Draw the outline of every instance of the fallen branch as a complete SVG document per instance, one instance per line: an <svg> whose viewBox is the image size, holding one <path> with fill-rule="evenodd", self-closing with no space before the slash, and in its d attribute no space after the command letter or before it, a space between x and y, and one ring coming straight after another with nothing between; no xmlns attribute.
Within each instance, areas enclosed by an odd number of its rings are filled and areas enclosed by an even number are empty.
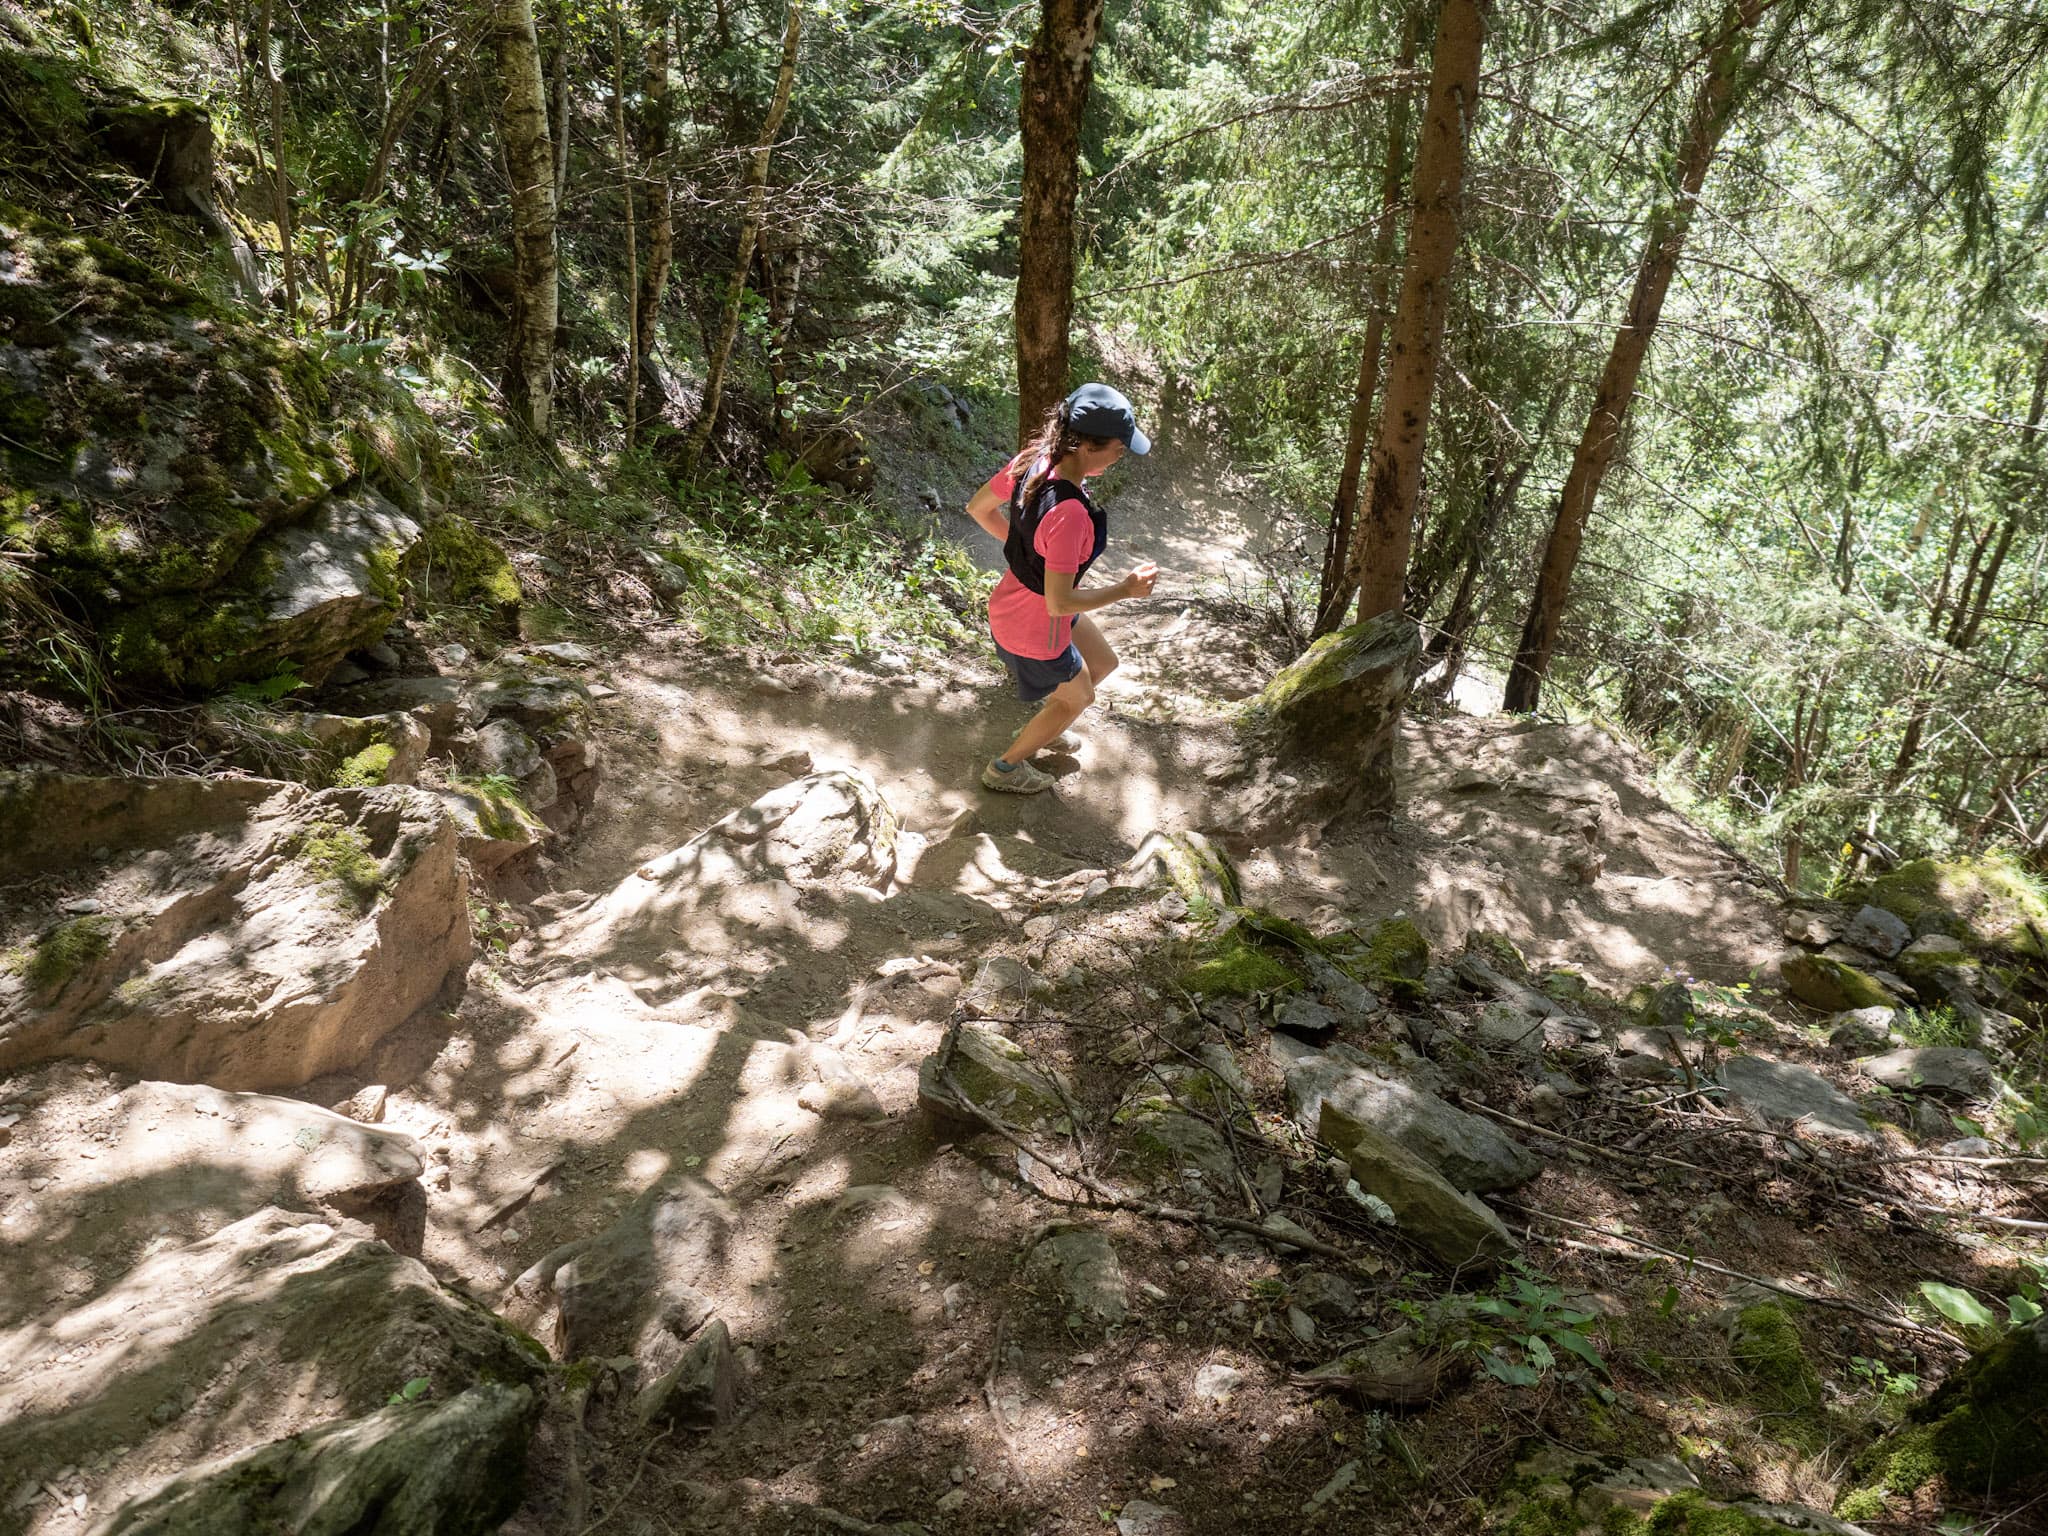
<svg viewBox="0 0 2048 1536"><path fill-rule="evenodd" d="M1844 1310L1885 1327L1907 1333L1956 1351L1965 1347L1946 1334L1902 1318L1893 1318L1839 1297L1775 1281L1640 1239L1617 1234L1601 1227L1503 1199L1501 1203L1528 1216L1595 1234L1610 1241L1667 1257L1687 1265L1755 1285L1804 1302ZM1617 1257L1614 1249L1564 1238L1550 1238L1551 1242L1580 1251Z"/></svg>
<svg viewBox="0 0 2048 1536"><path fill-rule="evenodd" d="M998 1317L989 1367L983 1383L983 1393L999 1436L1005 1446L1014 1449L1015 1441L1002 1407L997 1385L1002 1365L1006 1319Z"/></svg>
<svg viewBox="0 0 2048 1536"><path fill-rule="evenodd" d="M1363 1267L1368 1256L1328 1244L1303 1233L1276 1234L1255 1223L1124 1197L1091 1175L1065 1166L1043 1153L1014 1128L987 1111L967 1096L955 1079L949 1065L940 1074L940 1081L960 1109L1011 1145L1062 1178L1094 1194L1104 1207L1195 1228L1214 1228L1250 1234L1272 1245L1298 1249L1336 1262ZM1020 1181L1033 1193L1055 1204L1079 1204L1047 1192L1020 1174Z"/></svg>

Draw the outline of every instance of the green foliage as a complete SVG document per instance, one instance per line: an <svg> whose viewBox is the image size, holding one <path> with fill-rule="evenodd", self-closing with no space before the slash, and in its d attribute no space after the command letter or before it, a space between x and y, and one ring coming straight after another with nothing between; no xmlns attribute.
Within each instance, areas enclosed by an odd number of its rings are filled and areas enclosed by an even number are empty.
<svg viewBox="0 0 2048 1536"><path fill-rule="evenodd" d="M1473 1324L1467 1341L1489 1375L1514 1387L1536 1386L1552 1370L1583 1367L1602 1379L1609 1375L1607 1365L1586 1330L1598 1314L1574 1304L1554 1282L1520 1260L1514 1260L1489 1295L1466 1299L1462 1308Z"/></svg>
<svg viewBox="0 0 2048 1536"><path fill-rule="evenodd" d="M414 1377L405 1382L401 1388L391 1394L387 1400L387 1406L396 1406L417 1401L428 1393L431 1387L430 1377Z"/></svg>

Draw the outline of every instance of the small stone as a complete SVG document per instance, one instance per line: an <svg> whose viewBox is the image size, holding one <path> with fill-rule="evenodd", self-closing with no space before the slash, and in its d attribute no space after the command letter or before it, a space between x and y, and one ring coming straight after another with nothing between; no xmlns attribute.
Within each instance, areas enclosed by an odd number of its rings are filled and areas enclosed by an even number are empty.
<svg viewBox="0 0 2048 1536"><path fill-rule="evenodd" d="M1338 1275L1312 1270L1296 1284L1293 1302L1304 1310L1328 1323L1340 1323L1356 1315L1361 1307L1357 1293L1349 1281Z"/></svg>
<svg viewBox="0 0 2048 1536"><path fill-rule="evenodd" d="M1844 932L1843 938L1846 943L1886 959L1896 956L1913 938L1912 929L1895 914L1873 905L1865 905L1857 912Z"/></svg>
<svg viewBox="0 0 2048 1536"><path fill-rule="evenodd" d="M1115 1522L1117 1536L1164 1536L1170 1525L1178 1520L1177 1512L1169 1507L1161 1506L1142 1499L1133 1499L1123 1504Z"/></svg>
<svg viewBox="0 0 2048 1536"><path fill-rule="evenodd" d="M458 643L451 642L431 649L428 653L430 662L439 670L446 671L460 668L470 663L471 655L467 648Z"/></svg>
<svg viewBox="0 0 2048 1536"><path fill-rule="evenodd" d="M382 1084L372 1084L363 1088L336 1107L338 1112L359 1123L372 1124L381 1122L385 1114L388 1098L388 1087Z"/></svg>
<svg viewBox="0 0 2048 1536"><path fill-rule="evenodd" d="M1525 1106L1529 1118L1539 1124L1553 1125L1562 1120L1567 1113L1567 1105L1562 1093L1546 1083L1536 1085L1530 1090Z"/></svg>
<svg viewBox="0 0 2048 1536"><path fill-rule="evenodd" d="M1098 877L1089 882L1083 892L1083 900L1094 900L1106 893L1110 888L1110 883L1106 878Z"/></svg>
<svg viewBox="0 0 2048 1536"><path fill-rule="evenodd" d="M942 1305L945 1318L949 1322L957 1322L967 1309L970 1297L969 1288L963 1283L954 1283L945 1287L942 1293Z"/></svg>
<svg viewBox="0 0 2048 1536"><path fill-rule="evenodd" d="M1314 1343L1317 1333L1316 1324L1311 1316L1298 1305L1289 1305L1286 1315L1288 1328L1298 1341L1306 1345Z"/></svg>
<svg viewBox="0 0 2048 1536"><path fill-rule="evenodd" d="M103 911L102 903L92 898L77 898L63 903L61 910L68 914L77 915L89 915Z"/></svg>
<svg viewBox="0 0 2048 1536"><path fill-rule="evenodd" d="M598 659L596 653L587 646L574 642L563 641L542 644L530 647L532 653L567 665L586 666L594 664Z"/></svg>
<svg viewBox="0 0 2048 1536"><path fill-rule="evenodd" d="M1996 1156L1996 1149L1993 1143L1982 1137L1966 1137L1943 1144L1939 1150L1944 1156L1977 1158Z"/></svg>
<svg viewBox="0 0 2048 1536"><path fill-rule="evenodd" d="M794 777L806 776L814 771L814 760L809 750L798 748L784 751L764 760L762 766L771 771L789 774Z"/></svg>
<svg viewBox="0 0 2048 1536"><path fill-rule="evenodd" d="M966 1502L967 1494L965 1488L954 1488L937 1500L934 1507L940 1512L949 1514L960 1508Z"/></svg>
<svg viewBox="0 0 2048 1536"><path fill-rule="evenodd" d="M1026 936L1034 941L1042 941L1048 938L1057 930L1058 924L1057 919L1049 915L1030 918L1023 925L1023 930Z"/></svg>
<svg viewBox="0 0 2048 1536"><path fill-rule="evenodd" d="M1189 915L1189 903L1178 892L1168 892L1160 897L1155 906L1160 916L1170 921L1181 921Z"/></svg>
<svg viewBox="0 0 2048 1536"><path fill-rule="evenodd" d="M1219 1363L1212 1363L1200 1367L1195 1374L1193 1389L1196 1397L1206 1401L1223 1401L1242 1386L1245 1379L1242 1372L1233 1367Z"/></svg>

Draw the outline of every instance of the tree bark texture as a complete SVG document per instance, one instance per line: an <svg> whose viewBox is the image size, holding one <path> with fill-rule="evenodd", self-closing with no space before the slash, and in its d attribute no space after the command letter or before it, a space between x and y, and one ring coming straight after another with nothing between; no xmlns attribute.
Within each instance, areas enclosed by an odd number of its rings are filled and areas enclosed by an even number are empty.
<svg viewBox="0 0 2048 1536"><path fill-rule="evenodd" d="M751 158L737 255L725 299L719 328L713 340L701 405L683 454L683 473L691 473L708 443L716 422L724 379L739 324L743 296L765 210L767 181L773 147L792 95L801 31L802 14L798 0L790 0L775 93Z"/></svg>
<svg viewBox="0 0 2048 1536"><path fill-rule="evenodd" d="M553 186L558 215L566 199L568 181L570 88L568 71L569 39L568 7L564 0L559 0L552 10L552 44L549 64L550 122L553 157Z"/></svg>
<svg viewBox="0 0 2048 1536"><path fill-rule="evenodd" d="M1554 653L1560 623L1588 521L1602 483L1617 454L1637 382L1715 152L1737 101L1753 28L1764 7L1764 0L1738 0L1725 14L1707 68L1694 99L1680 146L1673 195L1653 212L1630 300L1599 380L1593 404L1565 479L1505 693L1505 708L1519 712L1534 711Z"/></svg>
<svg viewBox="0 0 2048 1536"><path fill-rule="evenodd" d="M645 62L644 99L640 123L641 191L647 239L646 260L641 270L637 311L638 353L643 369L650 373L649 361L655 350L660 312L673 263L673 203L669 154L672 114L670 78L670 25L665 5L652 15ZM636 425L642 414L636 401L633 414Z"/></svg>
<svg viewBox="0 0 2048 1536"><path fill-rule="evenodd" d="M625 104L626 58L624 25L619 0L614 0L612 18L614 78L613 104L614 130L625 228L626 290L628 305L628 340L624 400L624 444L629 451L636 444L642 359L641 290L636 212L638 196Z"/></svg>
<svg viewBox="0 0 2048 1536"><path fill-rule="evenodd" d="M499 74L499 119L505 162L511 186L514 299L505 392L518 418L539 435L548 432L552 398L552 357L558 314L555 171L540 53L530 0L494 0L492 27Z"/></svg>
<svg viewBox="0 0 2048 1536"><path fill-rule="evenodd" d="M1377 395L1400 206L1406 190L1409 125L1408 96L1401 92L1389 102L1380 214L1375 232L1368 303L1369 314L1348 421L1346 447L1331 511L1313 636L1319 637L1339 626L1355 589L1350 551L1364 459ZM1410 5L1404 26L1400 68L1404 73L1413 68L1418 45L1419 6Z"/></svg>
<svg viewBox="0 0 2048 1536"><path fill-rule="evenodd" d="M1354 573L1359 593L1358 622L1401 610L1431 404L1448 303L1450 270L1459 244L1465 159L1477 104L1479 67L1486 26L1486 0L1444 0L1438 18L1428 102L1418 144L1412 190L1414 199L1400 297L1393 321L1385 389L1365 508L1352 542Z"/></svg>
<svg viewBox="0 0 2048 1536"><path fill-rule="evenodd" d="M1014 306L1019 398L1019 442L1027 441L1068 391L1069 345L1076 260L1074 216L1078 193L1079 134L1103 19L1104 0L1041 0L1040 26L1023 64L1019 113L1024 162L1019 219L1019 254Z"/></svg>
<svg viewBox="0 0 2048 1536"><path fill-rule="evenodd" d="M268 100L272 143L274 216L278 231L286 314L296 320L298 301L290 188L285 149L284 93L273 55L274 0L263 0L258 25L258 42Z"/></svg>

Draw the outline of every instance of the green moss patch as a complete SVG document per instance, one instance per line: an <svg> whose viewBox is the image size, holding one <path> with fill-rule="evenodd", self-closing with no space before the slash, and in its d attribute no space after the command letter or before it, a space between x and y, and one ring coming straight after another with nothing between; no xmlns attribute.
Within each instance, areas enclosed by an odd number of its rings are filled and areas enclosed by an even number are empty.
<svg viewBox="0 0 2048 1536"><path fill-rule="evenodd" d="M359 830L336 823L319 823L300 836L293 855L319 879L333 887L357 911L367 911L386 890L387 873L372 852L365 836Z"/></svg>
<svg viewBox="0 0 2048 1536"><path fill-rule="evenodd" d="M1299 973L1276 954L1271 946L1257 942L1241 922L1224 935L1198 948L1194 962L1181 976L1181 985L1194 997L1248 997L1295 988L1303 981Z"/></svg>
<svg viewBox="0 0 2048 1536"><path fill-rule="evenodd" d="M374 742L344 760L334 775L333 786L340 788L371 788L386 784L389 770L396 757L396 749L388 743Z"/></svg>
<svg viewBox="0 0 2048 1536"><path fill-rule="evenodd" d="M1363 952L1346 959L1345 968L1359 980L1398 1001L1419 1002L1424 995L1423 981L1430 959L1429 945L1414 921L1405 917L1385 919L1363 937Z"/></svg>
<svg viewBox="0 0 2048 1536"><path fill-rule="evenodd" d="M1870 1518L1880 1510L1887 1495L1909 1496L1934 1483L1971 1495L1993 1494L2039 1468L2048 1454L2048 1336L2038 1324L2012 1332L1985 1349L1909 1413L1906 1424L1877 1442L1859 1458L1836 1509L1846 1518Z"/></svg>
<svg viewBox="0 0 2048 1536"><path fill-rule="evenodd" d="M112 917L96 914L71 919L59 924L41 937L25 966L25 976L31 987L39 992L56 992L79 971L107 953L118 925Z"/></svg>
<svg viewBox="0 0 2048 1536"><path fill-rule="evenodd" d="M1877 878L1845 888L1840 894L1847 903L1868 902L1891 912L1918 929L1952 932L1957 937L2041 959L2048 959L2048 883L2004 855L1994 852L1954 860L1918 859Z"/></svg>
<svg viewBox="0 0 2048 1536"><path fill-rule="evenodd" d="M1820 1377L1805 1357L1803 1341L1788 1306L1772 1301L1763 1301L1744 1307L1736 1318L1730 1349L1737 1366L1753 1385L1760 1399L1779 1410L1813 1409L1822 1401Z"/></svg>
<svg viewBox="0 0 2048 1536"><path fill-rule="evenodd" d="M431 593L456 603L482 605L501 610L517 608L524 595L517 573L503 549L466 519L450 514L438 518L427 530L424 541L425 574Z"/></svg>

